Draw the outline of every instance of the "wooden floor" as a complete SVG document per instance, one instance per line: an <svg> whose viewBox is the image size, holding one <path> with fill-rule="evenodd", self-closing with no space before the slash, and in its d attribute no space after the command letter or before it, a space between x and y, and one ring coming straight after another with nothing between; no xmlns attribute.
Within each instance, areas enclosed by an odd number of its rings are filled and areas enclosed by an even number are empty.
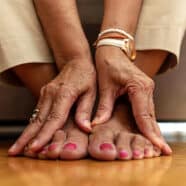
<svg viewBox="0 0 186 186"><path fill-rule="evenodd" d="M7 152L8 144L0 142L0 186L73 186L146 186L186 186L186 143L176 143L170 145L173 147L174 153L173 157L163 157L151 159L130 161L126 162L119 161L107 162L91 160L71 161L56 161L36 160L24 158L7 158Z"/></svg>

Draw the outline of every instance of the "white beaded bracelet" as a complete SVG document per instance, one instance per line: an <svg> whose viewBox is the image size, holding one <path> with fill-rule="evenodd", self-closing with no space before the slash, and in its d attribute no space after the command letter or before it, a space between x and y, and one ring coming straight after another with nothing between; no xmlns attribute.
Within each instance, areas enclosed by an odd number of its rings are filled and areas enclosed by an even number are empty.
<svg viewBox="0 0 186 186"><path fill-rule="evenodd" d="M135 60L136 56L136 52L134 47L133 44L132 44L130 39L110 39L109 38L105 39L99 40L96 46L97 48L101 46L113 46L118 47L127 54L127 55L132 61Z"/></svg>
<svg viewBox="0 0 186 186"><path fill-rule="evenodd" d="M134 40L134 37L125 31L121 29L115 28L111 28L109 29L103 30L103 31L99 33L98 37L99 39L102 35L113 32L119 33L123 35L128 37L129 39Z"/></svg>

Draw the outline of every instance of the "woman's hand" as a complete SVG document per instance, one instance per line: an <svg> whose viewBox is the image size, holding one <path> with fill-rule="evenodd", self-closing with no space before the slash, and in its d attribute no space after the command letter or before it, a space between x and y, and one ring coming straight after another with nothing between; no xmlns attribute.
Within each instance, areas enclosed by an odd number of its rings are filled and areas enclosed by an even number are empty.
<svg viewBox="0 0 186 186"><path fill-rule="evenodd" d="M34 121L29 124L14 145L9 151L9 155L15 155L21 152L25 146L32 140L33 140L31 144L29 144L29 148L34 151L38 150L50 140L55 132L57 130L63 127L66 121L73 104L77 101L77 105L76 114L75 118L78 125L85 131L89 132L91 129L90 119L95 99L96 93L96 75L94 67L91 61L86 59L81 58L79 59L74 59L68 62L62 69L58 76L52 81L42 88L40 98L37 107L39 111L37 116Z"/></svg>
<svg viewBox="0 0 186 186"><path fill-rule="evenodd" d="M170 150L169 146L164 141L157 123L156 121L155 114L153 98L154 84L153 80L150 78L139 69L129 60L122 50L116 47L112 46L103 46L98 48L96 52L96 66L98 75L99 89L100 100L99 101L98 108L95 119L93 121L93 125L100 124L106 122L111 116L113 109L115 101L118 97L124 94L128 94L129 100L132 106L133 114L135 118L138 127L143 134L147 137L165 153L168 153Z"/></svg>

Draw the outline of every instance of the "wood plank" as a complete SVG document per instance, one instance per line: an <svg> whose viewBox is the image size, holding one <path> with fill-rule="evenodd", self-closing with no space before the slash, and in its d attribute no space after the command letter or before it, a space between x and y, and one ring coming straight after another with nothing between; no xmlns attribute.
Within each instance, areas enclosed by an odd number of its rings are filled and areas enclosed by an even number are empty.
<svg viewBox="0 0 186 186"><path fill-rule="evenodd" d="M36 160L25 158L7 158L6 152L8 147L8 143L1 143L0 154L0 185L3 186L21 186L19 185L30 186L36 185L43 186L91 186L164 186L182 186L186 185L186 143L177 143L171 144L175 152L172 157L163 157L151 159L130 161L125 162L119 161L108 162L98 161L88 159L79 161L58 161Z"/></svg>

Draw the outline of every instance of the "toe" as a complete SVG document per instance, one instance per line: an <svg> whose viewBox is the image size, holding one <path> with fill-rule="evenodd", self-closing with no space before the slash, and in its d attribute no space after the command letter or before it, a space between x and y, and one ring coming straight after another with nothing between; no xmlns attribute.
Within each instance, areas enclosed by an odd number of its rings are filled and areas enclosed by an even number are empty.
<svg viewBox="0 0 186 186"><path fill-rule="evenodd" d="M63 130L60 130L56 131L56 132L53 138L51 143L50 144L47 149L47 152L46 153L44 152L45 153L47 158L50 159L58 159L60 156L60 152L61 154L62 149L66 136L65 132Z"/></svg>
<svg viewBox="0 0 186 186"><path fill-rule="evenodd" d="M154 157L154 150L153 145L150 141L146 139L146 141L144 151L144 157L146 158L150 158Z"/></svg>
<svg viewBox="0 0 186 186"><path fill-rule="evenodd" d="M71 129L66 132L67 136L62 148L61 152L60 153L60 158L63 159L70 160L74 160L83 158L87 155L88 139L88 135L81 131L77 128L72 128L74 129Z"/></svg>
<svg viewBox="0 0 186 186"><path fill-rule="evenodd" d="M146 140L143 136L139 135L134 135L131 145L132 149L133 159L143 159L144 157L144 152L146 141Z"/></svg>
<svg viewBox="0 0 186 186"><path fill-rule="evenodd" d="M24 156L32 158L36 158L37 157L37 153L36 153L32 151L28 149L30 148L25 147L24 152Z"/></svg>
<svg viewBox="0 0 186 186"><path fill-rule="evenodd" d="M132 152L130 144L131 144L131 141L133 137L133 135L129 133L125 132L121 132L118 136L117 141L116 139L116 143L117 153L118 153L117 158L123 160L128 160L132 159Z"/></svg>
<svg viewBox="0 0 186 186"><path fill-rule="evenodd" d="M40 152L39 151L37 155L38 159L48 159L47 155L48 149L48 145L46 145Z"/></svg>
<svg viewBox="0 0 186 186"><path fill-rule="evenodd" d="M94 158L100 160L115 160L117 155L116 146L115 148L114 141L114 134L107 126L103 125L99 125L94 127L94 132L90 135L89 140L89 145L88 150L90 155Z"/></svg>

